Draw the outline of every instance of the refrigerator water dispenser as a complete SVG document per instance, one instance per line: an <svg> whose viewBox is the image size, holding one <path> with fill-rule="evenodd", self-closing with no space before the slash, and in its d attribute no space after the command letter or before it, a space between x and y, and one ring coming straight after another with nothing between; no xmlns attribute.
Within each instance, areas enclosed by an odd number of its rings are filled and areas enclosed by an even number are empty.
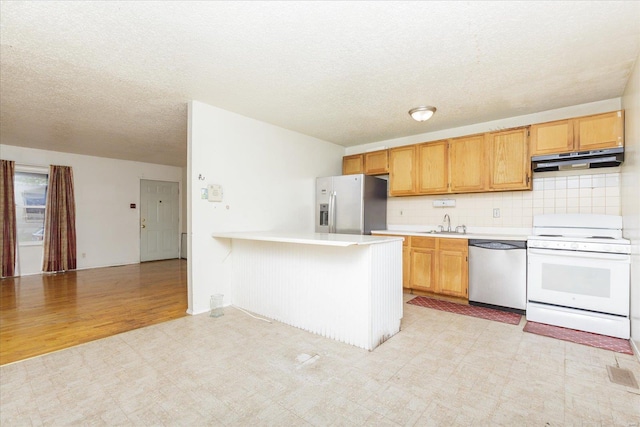
<svg viewBox="0 0 640 427"><path fill-rule="evenodd" d="M319 221L319 225L322 226L328 226L329 224L329 204L320 204Z"/></svg>

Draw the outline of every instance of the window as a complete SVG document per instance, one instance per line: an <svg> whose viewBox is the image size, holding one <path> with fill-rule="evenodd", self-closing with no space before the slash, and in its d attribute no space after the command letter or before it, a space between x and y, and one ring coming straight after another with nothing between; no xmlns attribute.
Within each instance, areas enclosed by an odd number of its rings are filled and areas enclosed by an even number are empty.
<svg viewBox="0 0 640 427"><path fill-rule="evenodd" d="M40 168L27 168L16 165L14 181L14 186L16 210L17 239L19 244L24 244L41 242L44 237L44 228L46 197L48 185L48 174L45 170L39 171Z"/></svg>

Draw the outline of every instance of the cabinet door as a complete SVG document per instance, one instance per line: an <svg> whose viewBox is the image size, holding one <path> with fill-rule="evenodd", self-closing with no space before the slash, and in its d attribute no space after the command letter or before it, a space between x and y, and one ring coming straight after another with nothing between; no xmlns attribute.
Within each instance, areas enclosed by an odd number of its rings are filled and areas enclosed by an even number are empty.
<svg viewBox="0 0 640 427"><path fill-rule="evenodd" d="M530 135L531 137L531 156L549 154L553 154L570 152L574 150L573 135L573 126L571 120L563 120L551 122L531 125Z"/></svg>
<svg viewBox="0 0 640 427"><path fill-rule="evenodd" d="M574 127L575 143L578 150L589 150L622 147L624 144L624 116L623 111L615 111L615 112L583 117L574 119Z"/></svg>
<svg viewBox="0 0 640 427"><path fill-rule="evenodd" d="M485 188L485 139L485 135L477 135L468 137L452 139L449 142L450 176L450 192L472 192L483 191Z"/></svg>
<svg viewBox="0 0 640 427"><path fill-rule="evenodd" d="M373 175L384 174L388 173L388 150L379 150L381 151L370 152L364 154L364 173L368 175Z"/></svg>
<svg viewBox="0 0 640 427"><path fill-rule="evenodd" d="M435 265L436 259L435 254L435 250L423 249L415 249L411 248L411 273L410 288L423 291L436 292L435 275Z"/></svg>
<svg viewBox="0 0 640 427"><path fill-rule="evenodd" d="M411 253L410 282L410 288L423 291L434 292L436 288L436 238L422 237L413 236L411 240Z"/></svg>
<svg viewBox="0 0 640 427"><path fill-rule="evenodd" d="M438 242L438 285L436 291L442 294L457 297L468 298L468 243L466 239L446 239L440 238Z"/></svg>
<svg viewBox="0 0 640 427"><path fill-rule="evenodd" d="M488 136L489 144L489 188L493 190L514 190L531 189L531 184L530 180L531 172L531 165L527 142L527 128L520 129L493 133Z"/></svg>
<svg viewBox="0 0 640 427"><path fill-rule="evenodd" d="M448 192L448 181L449 177L448 170L448 141L439 141L418 145L418 175L417 192L421 194L435 194Z"/></svg>
<svg viewBox="0 0 640 427"><path fill-rule="evenodd" d="M344 156L343 159L343 175L355 174L359 174L364 173L364 158L363 154L356 154L358 155Z"/></svg>
<svg viewBox="0 0 640 427"><path fill-rule="evenodd" d="M412 145L389 149L389 156L389 194L393 196L411 195L415 194L415 182L416 146Z"/></svg>

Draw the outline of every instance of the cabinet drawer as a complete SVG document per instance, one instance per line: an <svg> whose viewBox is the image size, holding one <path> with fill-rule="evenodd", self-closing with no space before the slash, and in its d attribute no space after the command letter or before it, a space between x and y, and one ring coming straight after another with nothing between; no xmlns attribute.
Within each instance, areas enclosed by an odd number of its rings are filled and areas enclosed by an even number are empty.
<svg viewBox="0 0 640 427"><path fill-rule="evenodd" d="M436 238L432 237L426 237L412 236L411 243L411 247L414 248L435 249L436 247Z"/></svg>
<svg viewBox="0 0 640 427"><path fill-rule="evenodd" d="M439 238L439 249L442 250L466 252L468 251L468 239L448 238Z"/></svg>

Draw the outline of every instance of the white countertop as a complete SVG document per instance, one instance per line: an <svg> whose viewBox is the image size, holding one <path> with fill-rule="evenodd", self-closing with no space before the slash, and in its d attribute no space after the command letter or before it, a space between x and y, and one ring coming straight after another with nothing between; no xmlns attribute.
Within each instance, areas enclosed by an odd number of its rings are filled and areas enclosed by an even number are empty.
<svg viewBox="0 0 640 427"><path fill-rule="evenodd" d="M434 233L428 232L436 229L436 227L426 226L391 226L386 230L373 230L372 233L395 235L420 236L447 238L476 239L481 240L495 240L518 241L526 241L528 237L532 234L531 229L523 228L507 228L485 227L469 227L466 234L458 233Z"/></svg>
<svg viewBox="0 0 640 427"><path fill-rule="evenodd" d="M328 246L336 246L343 247L355 245L365 245L385 243L396 240L402 240L402 238L394 237L364 235L317 233L289 232L260 231L254 232L216 232L212 233L212 238L224 238L250 240L289 243L306 244Z"/></svg>

